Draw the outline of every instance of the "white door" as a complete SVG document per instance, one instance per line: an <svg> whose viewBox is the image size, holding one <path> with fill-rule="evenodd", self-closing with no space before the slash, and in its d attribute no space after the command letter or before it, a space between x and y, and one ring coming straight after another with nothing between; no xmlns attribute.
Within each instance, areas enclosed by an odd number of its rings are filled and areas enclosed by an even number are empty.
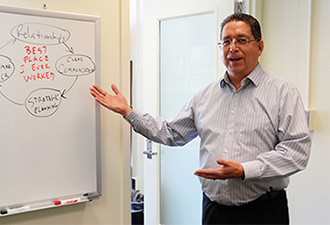
<svg viewBox="0 0 330 225"><path fill-rule="evenodd" d="M194 93L216 79L216 58L217 46L215 41L216 33L215 12L205 12L205 13L160 20L160 78L159 82L160 92L160 116L164 118L173 118L181 108ZM199 180L193 173L199 166L199 150L200 140L197 138L183 147L172 147L161 145L159 155L160 165L160 223L164 224L199 225L201 220L201 205L202 201Z"/></svg>
<svg viewBox="0 0 330 225"><path fill-rule="evenodd" d="M146 0L140 1L136 0L138 11L137 17L140 24L140 38L133 39L140 42L134 62L133 106L143 112L147 112L155 116L160 115L165 118L173 117L195 91L221 76L225 70L220 60L216 44L219 40L218 35L218 28L222 20L234 11L234 0ZM183 148L168 148L152 143L152 150L159 154L151 158L136 156L143 162L142 191L145 196L145 224L201 224L201 192L197 177L192 175L198 168L198 139ZM133 146L139 153L146 149L145 139L133 133ZM132 159L137 163L140 161Z"/></svg>

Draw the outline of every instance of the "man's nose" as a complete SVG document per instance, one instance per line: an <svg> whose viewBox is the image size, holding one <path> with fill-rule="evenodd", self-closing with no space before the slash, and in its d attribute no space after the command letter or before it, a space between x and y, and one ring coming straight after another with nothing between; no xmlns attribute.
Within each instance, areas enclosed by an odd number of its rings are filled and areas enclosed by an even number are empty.
<svg viewBox="0 0 330 225"><path fill-rule="evenodd" d="M237 43L236 39L233 39L230 44L230 50L232 51L236 51L237 49L237 44L235 43Z"/></svg>

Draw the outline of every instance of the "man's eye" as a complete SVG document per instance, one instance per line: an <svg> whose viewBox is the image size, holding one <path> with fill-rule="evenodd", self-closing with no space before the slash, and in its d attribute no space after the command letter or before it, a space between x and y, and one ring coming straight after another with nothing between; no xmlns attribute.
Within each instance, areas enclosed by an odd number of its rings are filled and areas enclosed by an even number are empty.
<svg viewBox="0 0 330 225"><path fill-rule="evenodd" d="M237 42L240 44L246 44L247 43L247 39L237 39Z"/></svg>
<svg viewBox="0 0 330 225"><path fill-rule="evenodd" d="M230 42L232 41L228 40L224 40L223 43L223 45L227 46L225 45L230 45Z"/></svg>

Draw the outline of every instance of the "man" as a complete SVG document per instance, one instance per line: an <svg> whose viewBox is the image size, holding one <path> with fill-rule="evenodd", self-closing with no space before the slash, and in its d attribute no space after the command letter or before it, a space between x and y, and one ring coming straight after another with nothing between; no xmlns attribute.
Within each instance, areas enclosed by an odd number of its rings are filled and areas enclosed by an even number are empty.
<svg viewBox="0 0 330 225"><path fill-rule="evenodd" d="M153 141L167 145L176 146L184 145L198 135L201 139L200 150L200 169L194 173L200 177L203 194L203 224L289 224L289 216L285 189L289 183L289 176L306 168L310 153L311 143L304 108L299 94L296 88L289 83L264 71L258 61L264 47L259 24L255 18L246 14L233 14L226 18L221 25L220 40L219 46L222 60L227 69L223 77L199 91L186 103L178 114L173 120L169 121L146 114L142 114L128 105L126 100L114 84L112 86L115 96L110 95L95 85L90 91L97 101L107 108L123 115L136 131Z"/></svg>

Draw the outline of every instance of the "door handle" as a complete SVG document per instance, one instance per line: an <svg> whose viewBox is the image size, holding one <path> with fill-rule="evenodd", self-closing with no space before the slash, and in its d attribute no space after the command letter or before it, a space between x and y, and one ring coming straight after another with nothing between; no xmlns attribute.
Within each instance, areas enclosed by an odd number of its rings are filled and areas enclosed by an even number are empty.
<svg viewBox="0 0 330 225"><path fill-rule="evenodd" d="M143 154L146 154L148 159L152 159L153 154L154 155L157 155L158 153L157 152L147 151L143 151Z"/></svg>
<svg viewBox="0 0 330 225"><path fill-rule="evenodd" d="M152 152L152 144L150 140L148 139L146 139L147 145L147 150L143 151L143 154L147 155L148 160L149 159L153 159L152 158L153 155L157 155L159 153L155 152Z"/></svg>

